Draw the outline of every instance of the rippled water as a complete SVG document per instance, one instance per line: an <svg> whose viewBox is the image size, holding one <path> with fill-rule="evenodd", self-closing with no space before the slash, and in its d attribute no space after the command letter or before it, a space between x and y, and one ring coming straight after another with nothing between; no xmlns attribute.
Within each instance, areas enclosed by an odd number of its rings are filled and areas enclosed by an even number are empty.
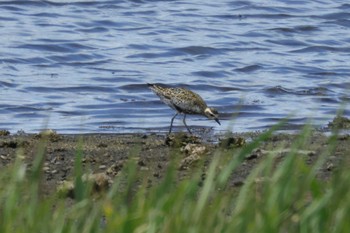
<svg viewBox="0 0 350 233"><path fill-rule="evenodd" d="M81 133L104 132L118 133L152 131L166 131L174 112L160 101L144 84L154 82L187 87L197 92L212 106L216 107L221 113L222 126L199 116L187 117L188 125L221 131L228 129L235 131L261 130L269 127L285 117L291 117L285 129L296 129L311 118L313 124L319 127L326 126L341 106L345 107L345 116L350 116L348 104L350 97L349 57L350 49L350 4L345 1L259 1L148 1L144 0L124 1L0 1L0 30L2 45L0 49L0 86L1 90L0 109L0 128L15 131L36 132L43 128L52 128L61 133ZM180 119L174 122L178 130L184 130L182 123Z"/></svg>

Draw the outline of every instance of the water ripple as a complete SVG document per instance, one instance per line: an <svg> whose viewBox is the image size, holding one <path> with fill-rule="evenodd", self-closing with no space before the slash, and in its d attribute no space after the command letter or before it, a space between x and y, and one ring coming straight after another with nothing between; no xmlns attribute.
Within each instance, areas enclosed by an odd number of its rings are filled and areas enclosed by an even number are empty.
<svg viewBox="0 0 350 233"><path fill-rule="evenodd" d="M83 50L88 50L93 49L93 48L79 44L80 43L75 43L55 44L58 42L54 41L54 43L50 44L25 44L17 46L17 48L22 48L32 50L46 51L55 52L60 52L65 53L69 52L71 53Z"/></svg>
<svg viewBox="0 0 350 233"><path fill-rule="evenodd" d="M241 68L236 68L235 71L244 72L253 72L263 68L262 66L258 65L248 65L250 66L246 66Z"/></svg>
<svg viewBox="0 0 350 233"><path fill-rule="evenodd" d="M300 49L290 51L292 52L297 53L301 53L318 52L332 52L345 53L349 53L350 51L350 47L340 47L322 46L310 46Z"/></svg>
<svg viewBox="0 0 350 233"><path fill-rule="evenodd" d="M266 94L273 95L273 96L285 94L300 95L314 96L314 95L318 96L322 96L326 95L329 91L327 88L323 87L319 87L297 90L299 89L291 89L280 86L274 86L276 87L272 87L265 89Z"/></svg>
<svg viewBox="0 0 350 233"><path fill-rule="evenodd" d="M208 2L123 0L119 1L56 0L36 1L32 0L0 1L1 19L4 23L0 27L2 42L0 49L0 86L2 90L0 102L0 127L15 132L22 129L28 132L35 132L44 126L53 128L63 133L166 131L174 112L149 90L146 83L157 83L173 86L186 87L198 93L211 105L219 110L222 121L221 127L201 116L188 116L188 124L197 129L202 127L237 131L258 130L265 129L285 118L289 119L285 129L298 129L311 117L316 127L324 126L333 118L339 108L343 106L345 115L350 117L348 106L350 100L349 65L350 42L348 30L350 26L350 3L318 1L227 1ZM179 119L174 130L184 130Z"/></svg>
<svg viewBox="0 0 350 233"><path fill-rule="evenodd" d="M92 92L94 93L99 92L104 93L111 92L115 91L114 88L109 87L105 87L87 86L67 87L52 87L30 86L32 87L28 87L24 88L24 90L30 92L45 93L60 92L58 93L67 92Z"/></svg>

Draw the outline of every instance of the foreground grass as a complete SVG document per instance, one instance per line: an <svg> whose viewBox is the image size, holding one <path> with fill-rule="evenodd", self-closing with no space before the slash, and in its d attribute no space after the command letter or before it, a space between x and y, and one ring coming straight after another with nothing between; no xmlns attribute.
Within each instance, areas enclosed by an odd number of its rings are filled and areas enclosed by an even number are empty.
<svg viewBox="0 0 350 233"><path fill-rule="evenodd" d="M350 232L350 171L345 163L339 166L330 180L326 181L317 178L318 172L327 157L332 155L336 144L335 136L331 136L327 147L312 166L306 164L304 158L298 153L302 149L307 149L310 130L307 126L292 146L288 155L283 158L281 162L276 163L276 157L273 151L263 159L239 188L232 188L228 183L232 173L252 151L272 135L273 129L267 132L240 150L217 150L206 173L206 180L199 186L200 173L180 182L176 181L175 161L170 166L162 182L158 185L147 189L147 179L141 179L135 163L131 160L115 181L111 189L103 195L90 195L91 185L83 182L82 175L81 150L77 151L75 166L75 202L69 203L66 199L55 196L41 197L40 192L42 163L45 152L45 141L39 146L36 159L28 174L27 169L21 158L23 152L18 149L16 162L12 166L0 171L0 232L172 232L323 232ZM138 153L137 149L132 153Z"/></svg>

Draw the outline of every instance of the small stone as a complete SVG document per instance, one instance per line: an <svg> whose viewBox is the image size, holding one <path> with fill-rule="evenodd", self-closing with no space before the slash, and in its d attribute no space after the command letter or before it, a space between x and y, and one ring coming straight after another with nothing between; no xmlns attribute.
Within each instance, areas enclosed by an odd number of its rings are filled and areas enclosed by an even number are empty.
<svg viewBox="0 0 350 233"><path fill-rule="evenodd" d="M146 164L143 160L139 160L138 163L138 165L142 167L145 166L146 166Z"/></svg>
<svg viewBox="0 0 350 233"><path fill-rule="evenodd" d="M51 129L47 129L42 131L38 134L39 139L40 138L48 138L50 141L55 142L59 140L61 138L60 135L57 134L57 132Z"/></svg>
<svg viewBox="0 0 350 233"><path fill-rule="evenodd" d="M200 160L200 156L196 155L197 154L193 154L187 157L182 160L181 161L179 168L179 170L187 170L190 166L191 165L195 163L196 161Z"/></svg>
<svg viewBox="0 0 350 233"><path fill-rule="evenodd" d="M106 170L106 174L109 175L110 175L114 176L118 174L119 172L123 167L124 161L119 161L117 162L111 166Z"/></svg>
<svg viewBox="0 0 350 233"><path fill-rule="evenodd" d="M103 143L102 142L98 144L97 147L101 148L105 148L109 146L107 145L109 144Z"/></svg>
<svg viewBox="0 0 350 233"><path fill-rule="evenodd" d="M63 181L58 185L57 190L58 196L63 197L67 197L74 198L74 182L72 181Z"/></svg>
<svg viewBox="0 0 350 233"><path fill-rule="evenodd" d="M238 187L242 186L243 184L244 186L244 180L238 180L233 182L233 186Z"/></svg>
<svg viewBox="0 0 350 233"><path fill-rule="evenodd" d="M261 157L263 153L261 149L257 149L255 150L254 150L252 154L251 154L244 159L249 160L255 159Z"/></svg>
<svg viewBox="0 0 350 233"><path fill-rule="evenodd" d="M185 133L177 133L173 135L168 135L165 140L165 144L172 147L180 147L187 144L191 143L192 144L196 144L200 143L200 139L197 137L192 135L190 136Z"/></svg>
<svg viewBox="0 0 350 233"><path fill-rule="evenodd" d="M220 139L219 146L223 148L228 149L237 147L241 147L245 145L246 143L245 139L241 137L235 137L231 136L223 139Z"/></svg>
<svg viewBox="0 0 350 233"><path fill-rule="evenodd" d="M335 167L333 163L331 162L327 162L326 167L327 170L329 171L333 170L334 166Z"/></svg>
<svg viewBox="0 0 350 233"><path fill-rule="evenodd" d="M51 129L47 129L42 131L38 134L41 136L48 136L56 134L57 133L53 130Z"/></svg>
<svg viewBox="0 0 350 233"><path fill-rule="evenodd" d="M314 151L309 151L306 153L308 154L306 155L311 157L316 155L316 152Z"/></svg>
<svg viewBox="0 0 350 233"><path fill-rule="evenodd" d="M98 174L83 175L82 179L84 180L82 181L88 181L93 183L93 190L94 192L98 192L103 190L107 190L113 182L111 178L104 173L96 173Z"/></svg>
<svg viewBox="0 0 350 233"><path fill-rule="evenodd" d="M196 144L188 143L190 144L188 144L180 149L181 152L185 152L186 154L190 154L190 155L192 154L201 155L205 153L207 149L205 146Z"/></svg>
<svg viewBox="0 0 350 233"><path fill-rule="evenodd" d="M82 177L82 181L85 182L91 182L93 186L92 191L93 193L97 193L106 190L110 187L113 182L111 178L104 173L97 173L95 174L84 174ZM69 197L74 198L74 193L75 185L73 181L64 181L58 186L57 191L60 197Z"/></svg>

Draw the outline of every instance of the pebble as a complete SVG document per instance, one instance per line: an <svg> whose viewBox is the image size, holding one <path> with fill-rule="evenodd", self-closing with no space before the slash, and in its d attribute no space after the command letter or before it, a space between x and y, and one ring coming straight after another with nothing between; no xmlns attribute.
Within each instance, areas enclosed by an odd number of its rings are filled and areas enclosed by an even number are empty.
<svg viewBox="0 0 350 233"><path fill-rule="evenodd" d="M84 174L82 177L83 182L91 182L93 186L92 193L97 193L101 191L106 190L113 184L113 182L110 176L109 176L104 173L96 173L94 174ZM58 186L57 191L57 193L61 196L74 198L74 190L75 186L73 181L64 181Z"/></svg>

